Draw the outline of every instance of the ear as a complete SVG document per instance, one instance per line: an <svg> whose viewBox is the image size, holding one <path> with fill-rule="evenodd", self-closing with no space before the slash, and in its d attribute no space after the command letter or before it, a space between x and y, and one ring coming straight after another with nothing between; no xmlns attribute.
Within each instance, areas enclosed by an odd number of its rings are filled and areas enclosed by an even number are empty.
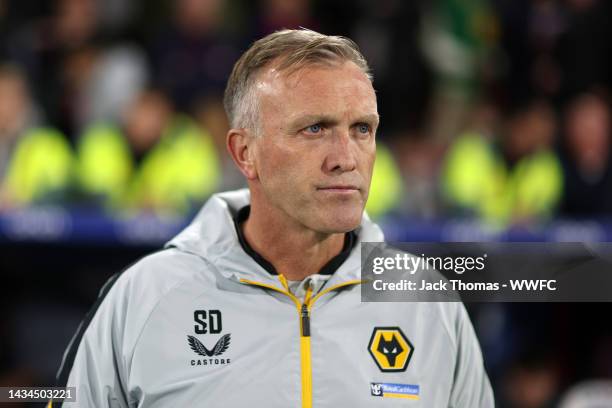
<svg viewBox="0 0 612 408"><path fill-rule="evenodd" d="M247 129L229 129L227 136L226 145L228 152L239 169L248 180L255 180L257 177L257 172L255 164L255 151L256 147L255 136L250 133Z"/></svg>

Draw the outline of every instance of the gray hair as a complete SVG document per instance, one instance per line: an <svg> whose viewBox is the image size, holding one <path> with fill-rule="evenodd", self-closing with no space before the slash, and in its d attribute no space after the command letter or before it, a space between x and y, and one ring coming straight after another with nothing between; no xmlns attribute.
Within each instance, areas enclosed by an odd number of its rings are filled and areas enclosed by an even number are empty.
<svg viewBox="0 0 612 408"><path fill-rule="evenodd" d="M276 62L279 71L286 70L292 72L310 64L328 64L339 61L350 61L356 64L367 76L372 82L372 76L367 62L356 44L351 40L345 37L324 35L307 29L283 30L271 34L253 43L251 47L241 56L234 66L226 87L224 97L224 107L232 128L243 128L252 129L259 133L259 122L256 95L254 84L257 75L262 68L272 61Z"/></svg>

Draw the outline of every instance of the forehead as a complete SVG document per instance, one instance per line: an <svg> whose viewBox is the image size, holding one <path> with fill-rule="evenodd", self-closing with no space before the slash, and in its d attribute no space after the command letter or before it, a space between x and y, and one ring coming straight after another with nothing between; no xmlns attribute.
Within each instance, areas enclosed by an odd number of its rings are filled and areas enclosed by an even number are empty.
<svg viewBox="0 0 612 408"><path fill-rule="evenodd" d="M370 80L355 63L348 61L329 64L310 64L293 71L280 71L274 66L265 68L256 81L256 89L259 95L260 109L261 114L266 116L265 120L276 119L268 116L273 114L279 119L290 120L298 116L306 114L320 114L349 116L358 115L377 114L376 96Z"/></svg>

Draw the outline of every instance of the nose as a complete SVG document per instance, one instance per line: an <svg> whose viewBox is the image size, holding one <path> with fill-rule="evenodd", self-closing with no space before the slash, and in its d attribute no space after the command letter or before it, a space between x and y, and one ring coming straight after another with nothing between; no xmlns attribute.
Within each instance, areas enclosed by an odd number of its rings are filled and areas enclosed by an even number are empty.
<svg viewBox="0 0 612 408"><path fill-rule="evenodd" d="M353 144L354 143L347 128L347 130L340 131L342 130L336 130L330 140L329 150L324 163L324 170L329 173L336 173L340 174L346 172L354 171L357 165Z"/></svg>

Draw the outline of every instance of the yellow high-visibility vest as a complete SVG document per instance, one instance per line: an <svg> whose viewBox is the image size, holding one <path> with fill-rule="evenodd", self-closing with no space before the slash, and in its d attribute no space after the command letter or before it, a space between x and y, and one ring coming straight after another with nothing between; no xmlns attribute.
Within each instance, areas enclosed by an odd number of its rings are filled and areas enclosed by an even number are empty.
<svg viewBox="0 0 612 408"><path fill-rule="evenodd" d="M400 204L404 190L403 180L401 174L390 150L383 143L377 142L376 158L374 166L368 201L366 207L367 213L374 219L378 218L396 207Z"/></svg>
<svg viewBox="0 0 612 408"><path fill-rule="evenodd" d="M504 226L513 219L537 218L541 219L549 217L559 203L563 186L563 176L561 164L556 155L550 150L537 151L520 159L510 170L500 155L495 152L490 141L476 133L466 133L458 138L450 147L443 166L441 183L444 197L450 205L477 216L493 225Z"/></svg>
<svg viewBox="0 0 612 408"><path fill-rule="evenodd" d="M18 141L8 166L2 188L3 192L14 205L27 205L51 200L55 201L66 192L70 185L72 176L74 157L70 146L64 135L57 130L49 127L32 128Z"/></svg>
<svg viewBox="0 0 612 408"><path fill-rule="evenodd" d="M98 124L89 129L83 136L78 148L79 178L80 186L85 193L102 197L103 202L111 209L126 209L131 210L150 209L160 212L183 213L200 204L215 191L220 181L221 174L219 161L212 138L189 118L181 116L174 119L159 140L145 156L139 166L135 165L133 155L124 136L116 126L108 124Z"/></svg>

